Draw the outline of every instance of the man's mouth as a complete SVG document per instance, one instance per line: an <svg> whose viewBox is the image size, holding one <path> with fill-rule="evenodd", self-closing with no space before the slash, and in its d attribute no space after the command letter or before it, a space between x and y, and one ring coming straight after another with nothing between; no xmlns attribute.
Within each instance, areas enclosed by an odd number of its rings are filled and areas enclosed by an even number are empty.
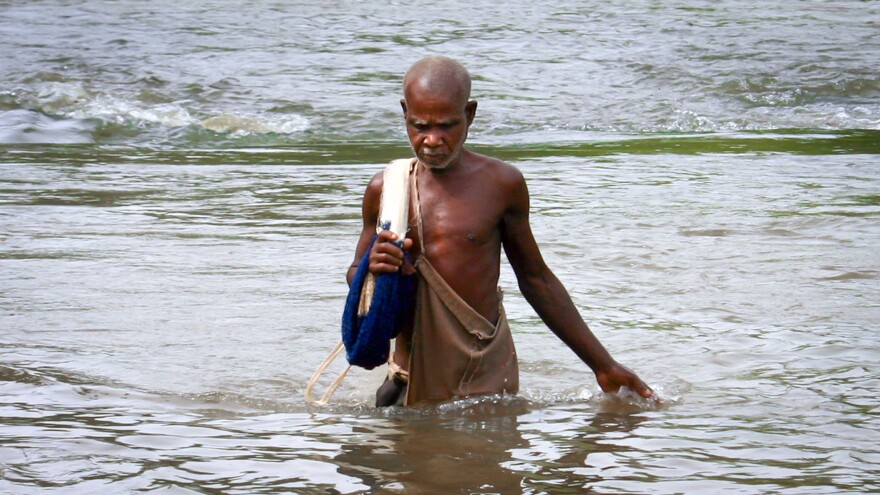
<svg viewBox="0 0 880 495"><path fill-rule="evenodd" d="M422 155L425 159L434 161L441 160L445 159L446 155L442 153L427 153L423 152Z"/></svg>

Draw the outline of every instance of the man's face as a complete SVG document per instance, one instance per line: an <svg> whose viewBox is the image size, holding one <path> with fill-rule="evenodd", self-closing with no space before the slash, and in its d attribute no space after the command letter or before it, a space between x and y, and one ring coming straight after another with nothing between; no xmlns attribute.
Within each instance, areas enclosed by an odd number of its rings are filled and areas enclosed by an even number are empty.
<svg viewBox="0 0 880 495"><path fill-rule="evenodd" d="M416 88L406 92L406 98L402 102L408 136L413 150L419 160L427 167L437 170L444 169L456 162L467 137L468 129L473 119L475 108L475 102L465 103L453 91L446 94L430 93Z"/></svg>

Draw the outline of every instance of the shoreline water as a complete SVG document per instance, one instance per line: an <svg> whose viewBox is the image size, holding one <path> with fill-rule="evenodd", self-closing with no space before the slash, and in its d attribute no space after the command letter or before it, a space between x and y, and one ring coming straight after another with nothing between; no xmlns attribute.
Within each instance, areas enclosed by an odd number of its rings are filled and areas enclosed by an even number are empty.
<svg viewBox="0 0 880 495"><path fill-rule="evenodd" d="M780 153L800 155L880 154L880 130L825 130L791 129L762 132L614 135L593 136L588 133L557 140L534 141L530 139L507 139L497 143L472 142L468 145L469 149L505 160L525 160L558 157L578 157L589 158L620 155L643 155L666 154L682 155L717 154L757 154ZM205 148L173 148L104 144L8 144L0 146L5 162L23 164L62 161L71 165L83 165L98 162L125 164L231 165L236 164L267 165L317 165L382 164L412 153L401 141L354 141L338 142L317 140L313 142L267 146L251 142L214 143Z"/></svg>

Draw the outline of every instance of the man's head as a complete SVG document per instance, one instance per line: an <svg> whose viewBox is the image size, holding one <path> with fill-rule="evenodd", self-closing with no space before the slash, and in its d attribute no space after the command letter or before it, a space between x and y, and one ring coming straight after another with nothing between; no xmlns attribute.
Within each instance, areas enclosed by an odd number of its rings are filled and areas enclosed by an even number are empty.
<svg viewBox="0 0 880 495"><path fill-rule="evenodd" d="M470 99L471 79L467 71L461 64L447 57L432 56L420 60L413 65L404 76L403 89L404 97L401 102L410 143L417 157L423 164L432 169L440 170L456 164L475 114L477 102Z"/></svg>

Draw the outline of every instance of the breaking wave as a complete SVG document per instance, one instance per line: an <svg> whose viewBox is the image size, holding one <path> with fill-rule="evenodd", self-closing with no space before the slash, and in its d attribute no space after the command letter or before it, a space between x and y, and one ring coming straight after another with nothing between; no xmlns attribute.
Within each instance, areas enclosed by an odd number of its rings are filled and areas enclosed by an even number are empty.
<svg viewBox="0 0 880 495"><path fill-rule="evenodd" d="M310 121L299 113L285 114L266 112L227 112L201 111L189 102L151 102L92 92L79 82L49 82L40 85L33 93L19 93L5 92L3 100L4 106L11 109L0 112L0 143L20 143L69 144L90 143L132 133L128 130L158 129L164 135L176 129L191 129L211 132L228 137L237 137L266 134L298 134L310 128Z"/></svg>

